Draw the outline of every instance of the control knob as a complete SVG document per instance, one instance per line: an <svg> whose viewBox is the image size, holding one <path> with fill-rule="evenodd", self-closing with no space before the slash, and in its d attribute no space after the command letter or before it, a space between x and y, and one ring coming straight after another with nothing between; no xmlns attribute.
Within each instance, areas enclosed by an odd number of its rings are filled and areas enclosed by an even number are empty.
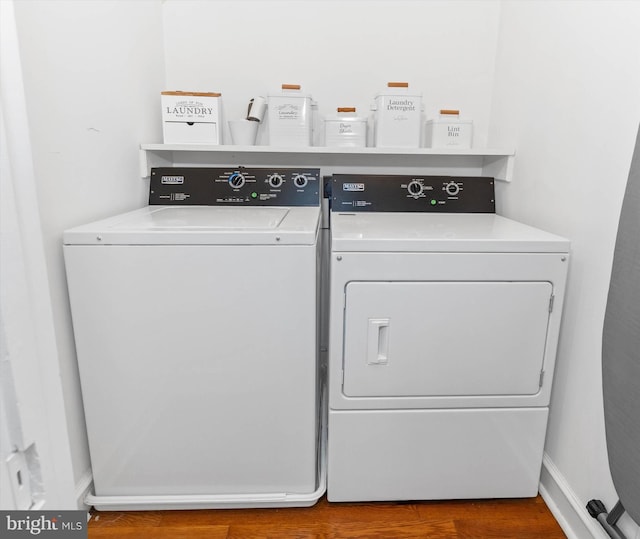
<svg viewBox="0 0 640 539"><path fill-rule="evenodd" d="M302 174L298 174L294 176L293 181L295 186L299 188L305 188L308 183L308 179Z"/></svg>
<svg viewBox="0 0 640 539"><path fill-rule="evenodd" d="M453 181L448 183L445 186L445 191L446 191L448 195L453 196L457 195L459 193L460 189L459 185Z"/></svg>
<svg viewBox="0 0 640 539"><path fill-rule="evenodd" d="M268 177L268 181L269 185L273 188L277 188L281 187L283 183L283 179L281 175L276 173L277 174L273 174Z"/></svg>
<svg viewBox="0 0 640 539"><path fill-rule="evenodd" d="M228 181L229 185L234 188L238 189L244 186L246 181L246 180L243 174L237 172L230 175Z"/></svg>
<svg viewBox="0 0 640 539"><path fill-rule="evenodd" d="M419 181L413 180L407 185L407 190L409 194L416 197L422 194L423 190L423 185Z"/></svg>

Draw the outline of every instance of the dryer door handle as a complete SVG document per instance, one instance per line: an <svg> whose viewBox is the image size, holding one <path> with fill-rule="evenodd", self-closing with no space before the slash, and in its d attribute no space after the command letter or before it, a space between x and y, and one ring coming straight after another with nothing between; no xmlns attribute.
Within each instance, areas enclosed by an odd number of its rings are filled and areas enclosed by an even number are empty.
<svg viewBox="0 0 640 539"><path fill-rule="evenodd" d="M382 319L368 319L367 363L372 365L387 364L388 360L389 339L390 321L388 318Z"/></svg>

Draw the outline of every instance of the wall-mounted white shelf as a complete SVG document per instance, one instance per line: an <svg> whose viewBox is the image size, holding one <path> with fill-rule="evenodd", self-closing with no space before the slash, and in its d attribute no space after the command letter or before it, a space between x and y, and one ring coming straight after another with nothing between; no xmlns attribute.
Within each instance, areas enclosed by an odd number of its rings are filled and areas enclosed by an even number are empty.
<svg viewBox="0 0 640 539"><path fill-rule="evenodd" d="M246 146L191 144L142 144L140 148L140 173L143 178L150 176L150 168L172 166L235 166L239 165L262 166L290 166L327 167L333 171L343 168L381 168L398 170L400 174L409 169L427 169L435 174L480 175L493 177L502 181L511 181L515 151L502 149L481 149L453 150L424 148L412 149L382 148L349 148L321 147L285 148L266 146Z"/></svg>

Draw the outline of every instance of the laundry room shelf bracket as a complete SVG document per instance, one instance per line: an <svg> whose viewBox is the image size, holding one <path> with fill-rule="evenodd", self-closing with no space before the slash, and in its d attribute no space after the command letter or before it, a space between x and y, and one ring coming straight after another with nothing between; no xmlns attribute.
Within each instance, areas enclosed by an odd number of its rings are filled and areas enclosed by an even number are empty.
<svg viewBox="0 0 640 539"><path fill-rule="evenodd" d="M140 149L140 176L148 179L151 168L165 166L236 166L240 164L250 166L315 166L327 168L327 172L334 172L338 169L368 169L362 171L385 173L385 168L419 172L426 170L434 175L449 174L462 176L471 175L491 176L498 180L510 182L513 174L515 151L511 149L479 149L456 150L421 148L414 149L394 148L344 148L322 147L286 148L266 146L249 146L186 144L141 144Z"/></svg>

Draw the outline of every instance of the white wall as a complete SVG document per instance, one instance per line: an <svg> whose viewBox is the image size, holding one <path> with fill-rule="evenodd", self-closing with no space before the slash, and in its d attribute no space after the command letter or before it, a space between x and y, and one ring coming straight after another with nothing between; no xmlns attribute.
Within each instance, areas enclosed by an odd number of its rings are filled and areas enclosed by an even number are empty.
<svg viewBox="0 0 640 539"><path fill-rule="evenodd" d="M572 239L572 256L546 449L547 456L575 495L582 509L591 498L601 498L610 510L616 499L608 468L603 417L601 366L601 336L617 225L640 116L640 2L515 2L505 1L502 7L490 134L491 144L516 145L514 183L502 187L498 194L499 210L504 214Z"/></svg>
<svg viewBox="0 0 640 539"><path fill-rule="evenodd" d="M35 191L35 183L19 46L12 2L0 2L0 254L0 396L0 508L27 509L32 507L50 509L71 509L77 507L62 388L39 213Z"/></svg>
<svg viewBox="0 0 640 539"><path fill-rule="evenodd" d="M138 176L138 146L141 141L160 139L158 94L163 84L161 1L157 0L126 2L95 0L89 2L33 0L14 2L20 44L41 220L49 278L58 350L69 429L76 485L81 490L89 477L89 461L62 255L62 231L69 227L144 205L147 187Z"/></svg>
<svg viewBox="0 0 640 539"><path fill-rule="evenodd" d="M475 141L480 148L485 145L489 117L500 3L496 1L426 1L386 0L373 1L351 0L230 0L166 0L164 6L166 85L168 90L221 91L227 119L243 118L250 97L280 91L281 83L297 83L317 101L320 116L333 115L338 106L356 106L360 114L367 115L374 97L390 81L407 81L411 89L423 94L426 114L431 118L440 108L457 108L476 122ZM260 132L258 144L266 140Z"/></svg>

